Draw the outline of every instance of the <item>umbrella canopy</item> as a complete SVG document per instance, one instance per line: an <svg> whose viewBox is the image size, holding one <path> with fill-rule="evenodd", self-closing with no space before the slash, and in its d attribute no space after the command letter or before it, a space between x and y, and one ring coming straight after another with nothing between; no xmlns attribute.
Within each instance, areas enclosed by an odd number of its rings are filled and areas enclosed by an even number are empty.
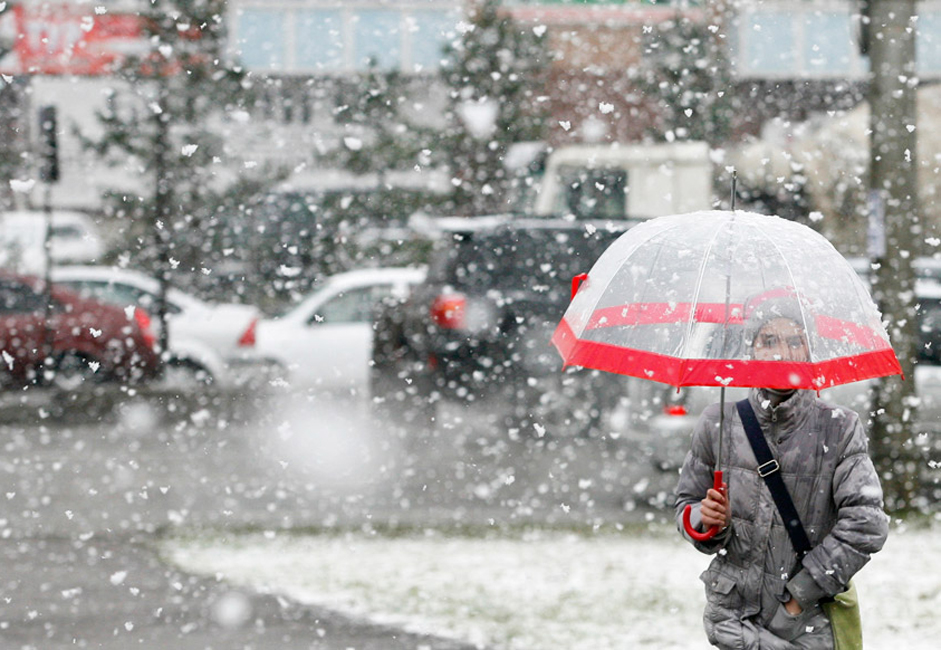
<svg viewBox="0 0 941 650"><path fill-rule="evenodd" d="M627 231L603 253L578 289L552 338L565 363L681 386L688 385L819 389L880 376L902 373L873 300L852 267L825 238L806 226L777 217L740 211L704 211L651 219ZM809 360L752 359L751 343L758 327L772 317L785 317L797 323L805 334Z"/></svg>

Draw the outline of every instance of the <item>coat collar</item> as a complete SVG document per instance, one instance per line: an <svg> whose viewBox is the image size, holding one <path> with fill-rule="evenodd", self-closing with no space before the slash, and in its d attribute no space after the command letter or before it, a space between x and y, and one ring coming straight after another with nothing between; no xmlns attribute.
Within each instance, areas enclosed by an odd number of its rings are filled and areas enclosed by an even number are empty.
<svg viewBox="0 0 941 650"><path fill-rule="evenodd" d="M763 388L752 388L749 392L749 400L763 429L773 426L781 434L790 433L803 425L812 411L811 406L815 399L814 391L806 390L798 390L790 397L775 407L771 407L771 402Z"/></svg>

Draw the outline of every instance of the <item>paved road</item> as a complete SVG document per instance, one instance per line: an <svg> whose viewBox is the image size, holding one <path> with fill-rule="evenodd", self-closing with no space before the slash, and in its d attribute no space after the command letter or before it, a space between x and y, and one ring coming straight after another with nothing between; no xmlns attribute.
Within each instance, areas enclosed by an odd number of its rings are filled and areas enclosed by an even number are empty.
<svg viewBox="0 0 941 650"><path fill-rule="evenodd" d="M140 396L123 393L67 402L38 394L0 397L0 559L4 568L0 582L0 648L258 648L379 649L462 648L461 644L404 633L264 595L240 593L220 582L187 576L161 562L153 543L162 535L187 529L220 534L228 530L320 529L347 526L452 526L605 523L658 515L633 506L632 499L645 487L647 496L658 493L643 475L644 462L617 440L513 440L488 424L485 411L447 413L435 434L416 436L370 420L355 403L266 396L257 398Z"/></svg>

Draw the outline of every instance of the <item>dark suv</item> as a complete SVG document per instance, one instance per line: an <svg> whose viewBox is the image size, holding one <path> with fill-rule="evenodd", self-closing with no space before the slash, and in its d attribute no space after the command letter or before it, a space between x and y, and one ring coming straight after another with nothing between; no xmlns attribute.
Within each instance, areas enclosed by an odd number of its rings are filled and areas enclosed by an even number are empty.
<svg viewBox="0 0 941 650"><path fill-rule="evenodd" d="M570 300L573 276L588 272L601 253L631 224L627 222L596 223L522 219L502 221L466 219L442 233L436 244L425 281L416 286L407 302L387 305L376 319L371 386L375 405L412 423L433 420L437 406L444 401L478 402L500 398L508 409L509 425L528 428L577 419L581 427L590 426L592 405L599 405L598 393L609 376L583 371L576 381L562 371L561 359L549 341ZM579 399L575 393L590 393L593 399Z"/></svg>

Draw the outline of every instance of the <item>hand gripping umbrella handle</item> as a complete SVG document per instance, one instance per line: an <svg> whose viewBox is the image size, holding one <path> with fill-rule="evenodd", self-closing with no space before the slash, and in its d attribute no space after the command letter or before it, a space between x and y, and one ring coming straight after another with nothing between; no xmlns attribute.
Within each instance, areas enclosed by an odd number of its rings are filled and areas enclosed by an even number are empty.
<svg viewBox="0 0 941 650"><path fill-rule="evenodd" d="M714 537L721 529L717 526L713 526L704 533L701 533L694 528L691 523L691 505L686 505L683 515L683 523L686 533L693 539L700 542L706 541ZM714 471L714 489L725 494L722 471Z"/></svg>

